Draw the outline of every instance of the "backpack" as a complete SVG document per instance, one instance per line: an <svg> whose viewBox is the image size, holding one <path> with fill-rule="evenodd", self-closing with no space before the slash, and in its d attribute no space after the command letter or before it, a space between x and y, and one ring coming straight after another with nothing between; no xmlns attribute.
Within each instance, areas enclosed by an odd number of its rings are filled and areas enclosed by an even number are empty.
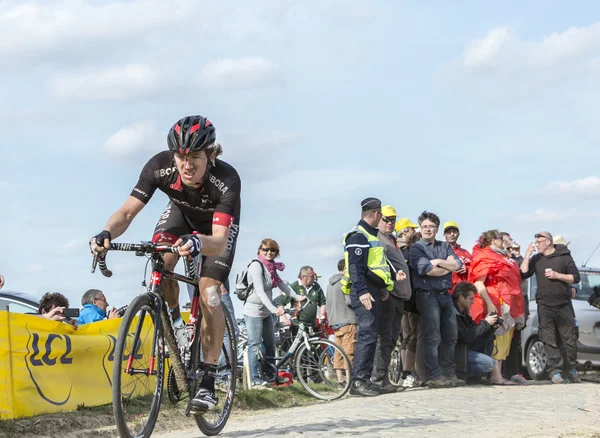
<svg viewBox="0 0 600 438"><path fill-rule="evenodd" d="M262 273L264 277L265 272L265 268L263 264L257 259L253 259L248 265L246 269L237 274L236 278L235 289L234 293L241 300L245 303L249 296L252 292L254 288L253 284L248 285L248 269L250 265L254 262L258 262L262 269Z"/></svg>

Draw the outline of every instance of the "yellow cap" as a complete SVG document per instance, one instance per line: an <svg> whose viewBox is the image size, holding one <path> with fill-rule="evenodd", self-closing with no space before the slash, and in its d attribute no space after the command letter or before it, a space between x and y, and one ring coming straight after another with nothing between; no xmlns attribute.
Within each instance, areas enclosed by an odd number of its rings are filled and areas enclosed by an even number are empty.
<svg viewBox="0 0 600 438"><path fill-rule="evenodd" d="M457 223L453 221L447 221L446 223L445 221L443 228L443 232L445 233L447 229L452 228L456 228L454 229L459 230L459 227Z"/></svg>
<svg viewBox="0 0 600 438"><path fill-rule="evenodd" d="M393 216L397 216L396 210L390 205L386 205L381 208L382 216L390 217Z"/></svg>
<svg viewBox="0 0 600 438"><path fill-rule="evenodd" d="M399 232L404 229L409 227L415 229L419 228L419 226L411 222L410 219L406 218L402 218L396 222L396 224L395 228L396 232Z"/></svg>

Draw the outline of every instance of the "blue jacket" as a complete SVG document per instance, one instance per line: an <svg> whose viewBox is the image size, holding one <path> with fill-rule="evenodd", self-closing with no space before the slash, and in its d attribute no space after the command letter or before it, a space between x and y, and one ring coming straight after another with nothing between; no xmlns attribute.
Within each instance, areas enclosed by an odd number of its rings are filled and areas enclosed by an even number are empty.
<svg viewBox="0 0 600 438"><path fill-rule="evenodd" d="M91 304L86 304L80 313L78 320L78 325L81 325L98 321L100 321L106 318L106 312L102 311L100 308L95 305Z"/></svg>

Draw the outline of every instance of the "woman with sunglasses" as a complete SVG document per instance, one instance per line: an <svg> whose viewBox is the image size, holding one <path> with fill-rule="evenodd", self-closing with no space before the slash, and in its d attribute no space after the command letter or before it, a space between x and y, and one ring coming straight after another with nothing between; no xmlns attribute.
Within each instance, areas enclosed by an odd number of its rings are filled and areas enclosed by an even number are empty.
<svg viewBox="0 0 600 438"><path fill-rule="evenodd" d="M521 287L521 276L518 264L508 253L499 230L490 230L483 233L473 249L473 256L469 273L469 281L475 285L478 292L470 309L471 316L476 323L482 323L486 316L495 312L501 317L501 303L503 302L510 306L510 314L515 320L524 314L524 302ZM496 361L494 368L491 373L491 383L499 385L513 385L517 383L525 383L521 380L506 380L502 374L502 363L509 355L514 326L508 332L496 337L495 347L491 355Z"/></svg>
<svg viewBox="0 0 600 438"><path fill-rule="evenodd" d="M258 367L258 352L262 340L264 344L267 357L275 357L275 338L272 314L280 316L285 314L283 307L276 307L272 302L272 294L273 288L278 288L287 295L298 301L303 301L307 298L297 294L278 276L277 271L283 271L285 267L284 263L274 261L281 254L277 242L271 239L264 239L259 246L257 254L257 259L248 265L248 284L254 286L244 305L243 312L247 329L249 362L253 388L264 388L266 383L261 379Z"/></svg>

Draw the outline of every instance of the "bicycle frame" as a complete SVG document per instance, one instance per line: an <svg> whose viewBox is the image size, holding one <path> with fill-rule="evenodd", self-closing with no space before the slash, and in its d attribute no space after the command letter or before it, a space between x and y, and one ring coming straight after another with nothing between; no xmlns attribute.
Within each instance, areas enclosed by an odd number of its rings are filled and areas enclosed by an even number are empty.
<svg viewBox="0 0 600 438"><path fill-rule="evenodd" d="M279 370L289 360L294 356L298 348L303 340L307 348L310 348L309 341L313 339L317 339L317 337L313 337L309 336L308 331L304 323L300 322L298 332L292 344L286 353L281 358L275 357L266 357L266 359L273 359L276 361L275 366Z"/></svg>
<svg viewBox="0 0 600 438"><path fill-rule="evenodd" d="M189 346L198 345L194 341L199 335L200 326L198 322L201 317L200 312L200 297L196 269L191 260L184 258L184 266L187 276L165 269L163 253L176 251L169 245L158 245L152 242L142 242L141 244L115 243L110 244L110 250L135 252L137 256L144 256L149 254L152 265L149 288L147 293L151 294L156 303L157 312L152 349L152 355L150 361L149 368L145 370L137 370L132 368L133 356L129 357L125 373L130 374L140 374L155 375L155 356L159 338L158 331L162 325L172 336L173 332L171 324L162 322L162 310L166 308L166 304L162 291L162 280L167 279L174 280L195 286L195 290L191 305L190 320L186 326L189 338L185 357L181 357L178 349L171 350L172 365L178 369L178 374L189 379L195 377L196 370L189 370L190 361L191 357L197 356L195 351L191 352ZM95 254L92 266L92 274L98 264L102 274L107 277L111 277L112 273L106 266L105 257ZM134 338L134 347L139 341L140 333L144 318L140 317ZM189 391L188 383L177 380L178 386ZM141 316L145 316L143 312Z"/></svg>

